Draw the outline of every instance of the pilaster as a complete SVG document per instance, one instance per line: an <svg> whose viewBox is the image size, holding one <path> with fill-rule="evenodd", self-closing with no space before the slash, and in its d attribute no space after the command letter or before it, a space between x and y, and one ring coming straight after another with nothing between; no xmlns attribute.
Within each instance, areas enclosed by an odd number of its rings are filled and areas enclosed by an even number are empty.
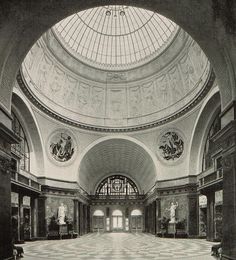
<svg viewBox="0 0 236 260"><path fill-rule="evenodd" d="M1 211L0 218L0 259L4 259L9 258L12 254L12 241L11 218L11 143L18 143L19 139L5 126L0 122L0 181L0 213Z"/></svg>
<svg viewBox="0 0 236 260"><path fill-rule="evenodd" d="M222 148L223 184L223 246L223 259L236 259L236 197L236 119L227 124L217 135L216 140Z"/></svg>

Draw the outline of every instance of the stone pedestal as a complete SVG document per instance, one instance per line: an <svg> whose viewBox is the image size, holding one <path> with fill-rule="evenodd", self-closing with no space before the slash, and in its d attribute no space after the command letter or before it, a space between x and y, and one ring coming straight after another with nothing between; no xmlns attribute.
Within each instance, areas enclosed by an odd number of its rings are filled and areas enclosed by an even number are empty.
<svg viewBox="0 0 236 260"><path fill-rule="evenodd" d="M174 235L175 237L176 229L176 223L170 223L169 221L168 228L168 234Z"/></svg>

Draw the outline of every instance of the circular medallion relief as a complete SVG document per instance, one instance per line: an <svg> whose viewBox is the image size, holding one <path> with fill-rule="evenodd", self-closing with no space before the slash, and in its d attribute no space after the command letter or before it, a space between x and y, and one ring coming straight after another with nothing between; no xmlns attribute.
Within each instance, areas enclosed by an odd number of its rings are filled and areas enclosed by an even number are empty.
<svg viewBox="0 0 236 260"><path fill-rule="evenodd" d="M67 162L71 160L74 155L76 147L75 140L73 136L69 131L65 130L58 130L52 134L49 139L48 145L50 157L52 157L55 161L60 162Z"/></svg>
<svg viewBox="0 0 236 260"><path fill-rule="evenodd" d="M160 140L159 138L158 147L159 153L162 159L163 159L166 161L170 161L170 162L178 160L180 158L184 151L184 142L181 136L176 131L170 130L162 134Z"/></svg>

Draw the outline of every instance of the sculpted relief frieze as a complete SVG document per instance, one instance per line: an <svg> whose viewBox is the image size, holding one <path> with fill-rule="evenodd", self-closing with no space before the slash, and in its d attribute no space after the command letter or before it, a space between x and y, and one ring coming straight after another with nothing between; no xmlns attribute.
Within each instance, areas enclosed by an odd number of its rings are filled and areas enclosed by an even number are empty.
<svg viewBox="0 0 236 260"><path fill-rule="evenodd" d="M157 74L137 82L129 82L126 73L108 73L104 83L88 80L77 75L67 69L61 64L56 59L51 53L38 42L35 44L26 57L22 67L23 75L32 92L45 104L52 110L57 112L58 110L67 117L70 111L73 115L73 121L77 117L82 123L86 123L86 117L99 119L101 124L105 122L109 125L109 119L123 119L121 123L125 125L134 124L136 119L142 123L165 117L169 112L173 113L181 108L188 103L200 92L208 77L210 69L208 60L198 45L193 42L170 64L163 70L157 72ZM170 107L177 106L175 110Z"/></svg>

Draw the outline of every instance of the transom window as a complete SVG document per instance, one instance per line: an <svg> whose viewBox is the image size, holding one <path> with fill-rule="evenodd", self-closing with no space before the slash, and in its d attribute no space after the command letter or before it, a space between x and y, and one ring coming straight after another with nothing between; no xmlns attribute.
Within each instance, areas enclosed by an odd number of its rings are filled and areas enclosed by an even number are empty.
<svg viewBox="0 0 236 260"><path fill-rule="evenodd" d="M113 175L103 180L99 185L96 191L96 195L137 195L139 194L138 189L135 183L130 179L124 176L120 175Z"/></svg>
<svg viewBox="0 0 236 260"><path fill-rule="evenodd" d="M30 171L30 160L29 147L27 139L25 133L21 124L15 113L12 113L13 120L12 121L12 129L15 134L20 138L20 143L18 144L12 144L11 146L11 150L16 156L20 158L19 163L19 168L24 170L26 171Z"/></svg>

